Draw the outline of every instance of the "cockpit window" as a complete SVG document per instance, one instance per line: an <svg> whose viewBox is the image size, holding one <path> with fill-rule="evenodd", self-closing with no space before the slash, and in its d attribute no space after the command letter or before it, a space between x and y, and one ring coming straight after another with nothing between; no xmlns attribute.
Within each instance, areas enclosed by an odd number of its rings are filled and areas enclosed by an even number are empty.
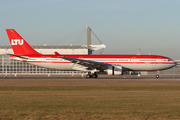
<svg viewBox="0 0 180 120"><path fill-rule="evenodd" d="M174 61L172 59L168 59L168 61Z"/></svg>

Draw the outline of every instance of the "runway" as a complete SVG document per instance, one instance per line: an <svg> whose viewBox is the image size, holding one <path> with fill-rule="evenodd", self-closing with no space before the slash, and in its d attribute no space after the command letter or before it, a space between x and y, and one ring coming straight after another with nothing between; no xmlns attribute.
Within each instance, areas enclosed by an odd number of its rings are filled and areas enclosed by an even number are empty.
<svg viewBox="0 0 180 120"><path fill-rule="evenodd" d="M20 75L22 76L11 76L3 77L5 76L0 76L0 80L52 80L69 81L180 81L180 76L175 76L171 75L167 76L168 75L164 76L160 76L160 78L155 78L155 76L134 76L130 75L122 76L113 76L101 75L100 74L98 78L85 78L81 76L48 76L50 77L46 76L26 76Z"/></svg>

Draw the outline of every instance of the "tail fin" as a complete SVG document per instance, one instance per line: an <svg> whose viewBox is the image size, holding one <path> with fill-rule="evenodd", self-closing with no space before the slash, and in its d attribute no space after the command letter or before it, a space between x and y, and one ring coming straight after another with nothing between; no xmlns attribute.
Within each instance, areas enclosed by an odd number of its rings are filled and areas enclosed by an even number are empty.
<svg viewBox="0 0 180 120"><path fill-rule="evenodd" d="M19 56L24 55L41 55L41 54L34 50L21 36L13 29L6 29L7 34L9 38L10 42L11 45L15 55L21 55Z"/></svg>

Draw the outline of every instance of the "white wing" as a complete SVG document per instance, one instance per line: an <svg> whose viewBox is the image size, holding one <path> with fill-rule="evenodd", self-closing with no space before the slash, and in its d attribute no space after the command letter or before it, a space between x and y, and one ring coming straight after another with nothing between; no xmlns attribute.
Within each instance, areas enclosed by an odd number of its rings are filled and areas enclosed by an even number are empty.
<svg viewBox="0 0 180 120"><path fill-rule="evenodd" d="M80 59L67 57L59 57L61 58L69 61L75 65L76 66L81 66L85 68L87 70L95 70L93 69L101 70L105 70L109 64L95 61L89 60Z"/></svg>

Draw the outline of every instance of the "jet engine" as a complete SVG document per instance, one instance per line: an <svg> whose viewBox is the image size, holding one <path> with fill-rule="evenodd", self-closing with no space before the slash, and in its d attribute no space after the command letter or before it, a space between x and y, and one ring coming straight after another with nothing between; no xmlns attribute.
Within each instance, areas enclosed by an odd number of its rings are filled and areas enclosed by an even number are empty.
<svg viewBox="0 0 180 120"><path fill-rule="evenodd" d="M104 71L109 75L122 75L122 66L109 66L107 67L109 68Z"/></svg>

